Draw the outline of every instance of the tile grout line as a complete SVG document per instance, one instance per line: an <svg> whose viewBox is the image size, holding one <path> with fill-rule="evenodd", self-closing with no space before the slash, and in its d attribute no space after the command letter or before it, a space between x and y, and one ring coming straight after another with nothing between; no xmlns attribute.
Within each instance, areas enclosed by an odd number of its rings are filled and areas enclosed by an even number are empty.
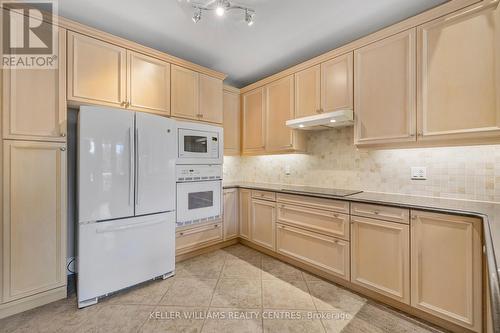
<svg viewBox="0 0 500 333"><path fill-rule="evenodd" d="M304 275L304 273L305 272L301 271L301 275L305 282L307 289L312 301L317 314L319 315L320 314L316 304L316 302L314 302L313 296L312 296L308 281L307 280ZM324 332L326 333L327 331L327 330L323 321L320 316L319 320L323 329Z"/></svg>
<svg viewBox="0 0 500 333"><path fill-rule="evenodd" d="M216 284L212 292L211 298L206 311L208 311L207 312L204 317L204 319L202 325L200 329L200 333L202 332L204 327L207 320L207 315L209 310L210 310L213 299L214 296L220 281L222 274L223 271L225 267L227 258L226 259L227 254L224 254L224 257L223 264L219 272L219 273Z"/></svg>

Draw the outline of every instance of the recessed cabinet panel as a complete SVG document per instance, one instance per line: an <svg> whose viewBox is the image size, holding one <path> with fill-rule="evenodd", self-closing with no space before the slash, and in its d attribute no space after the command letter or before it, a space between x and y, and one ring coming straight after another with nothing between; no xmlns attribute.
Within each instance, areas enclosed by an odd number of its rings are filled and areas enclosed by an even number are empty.
<svg viewBox="0 0 500 333"><path fill-rule="evenodd" d="M261 246L274 250L275 248L275 232L276 210L276 205L274 202L252 199L251 204L251 241Z"/></svg>
<svg viewBox="0 0 500 333"><path fill-rule="evenodd" d="M294 118L294 83L293 76L291 75L285 78L269 84L265 86L266 100L266 150L272 152L293 148L293 130L285 126L286 121Z"/></svg>
<svg viewBox="0 0 500 333"><path fill-rule="evenodd" d="M420 139L460 139L489 136L499 137L500 130L500 10L493 7L477 10L481 7L476 5L440 18L418 27L418 58L419 69L418 123Z"/></svg>
<svg viewBox="0 0 500 333"><path fill-rule="evenodd" d="M4 69L3 74L3 106L3 138L8 139L42 140L53 141L66 141L66 33L65 29L58 29L58 39L54 44L59 47L57 69Z"/></svg>
<svg viewBox="0 0 500 333"><path fill-rule="evenodd" d="M242 118L243 116L242 127L243 153L248 153L263 152L265 148L265 126L266 122L265 115L265 99L264 88L259 88L242 95L243 111Z"/></svg>
<svg viewBox="0 0 500 333"><path fill-rule="evenodd" d="M238 206L239 207L238 189L235 188L231 189L224 189L224 214L223 212L224 219L224 240L232 239L238 236L239 222Z"/></svg>
<svg viewBox="0 0 500 333"><path fill-rule="evenodd" d="M295 73L295 118L299 118L308 116L315 115L321 112L320 108L321 76L321 69L320 65L317 65L299 72Z"/></svg>
<svg viewBox="0 0 500 333"><path fill-rule="evenodd" d="M337 57L321 64L321 112L330 112L342 109L353 109L353 54L351 52L345 55Z"/></svg>
<svg viewBox="0 0 500 333"><path fill-rule="evenodd" d="M251 230L250 226L251 220L251 190L247 189L239 189L239 236L245 239L250 240L251 236L250 235Z"/></svg>
<svg viewBox="0 0 500 333"><path fill-rule="evenodd" d="M171 65L171 116L192 119L199 119L199 73L175 65Z"/></svg>
<svg viewBox="0 0 500 333"><path fill-rule="evenodd" d="M416 122L416 76L415 29L411 29L368 45L354 51L354 71L355 75L354 86L355 134L355 145L409 141L415 141Z"/></svg>
<svg viewBox="0 0 500 333"><path fill-rule="evenodd" d="M351 281L366 288L370 289L407 304L410 302L410 268L409 245L409 226L404 224L394 223L359 217L351 217Z"/></svg>
<svg viewBox="0 0 500 333"><path fill-rule="evenodd" d="M65 144L27 141L12 141L8 140L3 143L4 166L3 173L3 251L3 301L11 301L66 285L66 159Z"/></svg>
<svg viewBox="0 0 500 333"><path fill-rule="evenodd" d="M224 139L224 155L239 155L240 151L240 98L239 94L227 91L224 91L223 96L223 117Z"/></svg>
<svg viewBox="0 0 500 333"><path fill-rule="evenodd" d="M203 74L199 74L199 114L198 116L199 120L221 124L223 121L223 87L222 80L208 76Z"/></svg>
<svg viewBox="0 0 500 333"><path fill-rule="evenodd" d="M411 212L411 305L417 308L477 332L481 332L482 314L482 274L481 251L481 220L473 218L418 211Z"/></svg>
<svg viewBox="0 0 500 333"><path fill-rule="evenodd" d="M89 37L70 31L68 34L68 100L72 101L117 106L122 106L126 99L126 49Z"/></svg>
<svg viewBox="0 0 500 333"><path fill-rule="evenodd" d="M128 97L131 109L142 111L148 111L162 114L163 115L170 115L170 64L168 63L136 52L128 51Z"/></svg>

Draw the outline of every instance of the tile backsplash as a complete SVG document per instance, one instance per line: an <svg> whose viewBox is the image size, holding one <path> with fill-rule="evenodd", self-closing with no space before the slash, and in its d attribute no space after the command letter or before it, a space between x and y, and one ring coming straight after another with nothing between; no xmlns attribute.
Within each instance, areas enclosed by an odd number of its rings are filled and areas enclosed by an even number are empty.
<svg viewBox="0 0 500 333"><path fill-rule="evenodd" d="M500 145L434 148L392 149L388 150L357 149L353 143L353 127L308 133L307 154L297 154L241 157L224 157L224 180L304 185L350 189L378 192L405 194L500 202ZM427 180L411 180L411 167L427 167ZM289 175L284 173L290 171Z"/></svg>

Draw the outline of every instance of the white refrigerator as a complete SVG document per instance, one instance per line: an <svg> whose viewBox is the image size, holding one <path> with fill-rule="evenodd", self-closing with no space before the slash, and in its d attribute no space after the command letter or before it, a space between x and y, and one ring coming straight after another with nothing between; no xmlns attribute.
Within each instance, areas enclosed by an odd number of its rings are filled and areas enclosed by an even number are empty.
<svg viewBox="0 0 500 333"><path fill-rule="evenodd" d="M177 138L174 120L154 115L104 107L82 106L79 113L78 136L78 302L79 308L97 303L99 297L160 276L165 278L174 274L175 262L175 169Z"/></svg>

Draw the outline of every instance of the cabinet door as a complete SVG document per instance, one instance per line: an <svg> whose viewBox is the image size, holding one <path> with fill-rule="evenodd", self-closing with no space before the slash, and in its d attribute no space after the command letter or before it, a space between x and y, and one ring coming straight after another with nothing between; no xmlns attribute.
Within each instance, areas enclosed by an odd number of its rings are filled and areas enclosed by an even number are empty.
<svg viewBox="0 0 500 333"><path fill-rule="evenodd" d="M239 218L238 213L238 189L234 188L224 190L224 240L226 240L237 237L238 235Z"/></svg>
<svg viewBox="0 0 500 333"><path fill-rule="evenodd" d="M3 289L4 301L10 301L66 285L66 273L65 269L66 253L66 162L65 144L61 143L53 143L26 141L15 141L5 140L3 147L4 164L3 177L3 205L4 209L3 216Z"/></svg>
<svg viewBox="0 0 500 333"><path fill-rule="evenodd" d="M409 304L410 300L410 273L409 242L409 225L383 221L372 219L352 216L351 221L351 281L354 283L375 291L404 303Z"/></svg>
<svg viewBox="0 0 500 333"><path fill-rule="evenodd" d="M171 116L192 119L198 119L200 114L199 111L199 73L175 65L171 65Z"/></svg>
<svg viewBox="0 0 500 333"><path fill-rule="evenodd" d="M251 241L261 246L274 250L275 248L275 232L276 210L276 206L275 202L266 201L253 199L251 202Z"/></svg>
<svg viewBox="0 0 500 333"><path fill-rule="evenodd" d="M418 128L419 140L459 139L500 136L500 10L493 7L482 9L480 4L437 19L418 27Z"/></svg>
<svg viewBox="0 0 500 333"><path fill-rule="evenodd" d="M32 69L28 70L22 69L3 69L3 106L3 138L8 139L43 140L50 141L66 141L66 33L65 29L59 29L58 34L58 55L58 69Z"/></svg>
<svg viewBox="0 0 500 333"><path fill-rule="evenodd" d="M415 141L416 102L415 97L416 92L415 29L411 29L373 43L354 51L355 81L354 79L355 141L356 145L411 141Z"/></svg>
<svg viewBox="0 0 500 333"><path fill-rule="evenodd" d="M275 152L283 150L287 150L293 147L293 131L285 125L286 121L294 118L294 85L293 74L283 79L276 81L265 86L266 102L266 151Z"/></svg>
<svg viewBox="0 0 500 333"><path fill-rule="evenodd" d="M321 64L321 112L329 112L341 109L353 109L353 55L352 52L327 61Z"/></svg>
<svg viewBox="0 0 500 333"><path fill-rule="evenodd" d="M99 40L69 31L68 36L68 101L117 106L124 106L126 101L126 49Z"/></svg>
<svg viewBox="0 0 500 333"><path fill-rule="evenodd" d="M131 51L127 51L127 61L128 69L127 74L128 90L127 94L130 108L135 110L158 113L164 115L170 115L170 64L166 62L138 53Z"/></svg>
<svg viewBox="0 0 500 333"><path fill-rule="evenodd" d="M239 94L227 91L224 91L223 96L223 110L224 146L224 155L239 155L240 151L240 98Z"/></svg>
<svg viewBox="0 0 500 333"><path fill-rule="evenodd" d="M203 74L199 74L199 116L200 120L210 122L221 124L223 123L223 87L222 80L208 76Z"/></svg>
<svg viewBox="0 0 500 333"><path fill-rule="evenodd" d="M412 211L411 216L411 305L417 308L477 332L481 332L482 312L482 274L481 251L481 220L473 218L418 211Z"/></svg>
<svg viewBox="0 0 500 333"><path fill-rule="evenodd" d="M277 240L276 249L278 253L292 258L313 266L328 273L338 276L349 281L349 242L324 235L289 226L277 224Z"/></svg>
<svg viewBox="0 0 500 333"><path fill-rule="evenodd" d="M295 73L295 118L299 118L308 116L315 115L321 112L320 108L321 80L321 65L317 65L299 72Z"/></svg>
<svg viewBox="0 0 500 333"><path fill-rule="evenodd" d="M245 189L239 189L239 236L245 239L250 240L250 234L251 206L251 190Z"/></svg>
<svg viewBox="0 0 500 333"><path fill-rule="evenodd" d="M266 122L265 115L265 99L264 88L258 88L258 89L245 93L242 98L243 108L242 134L243 146L243 153L252 153L265 151L265 126Z"/></svg>

